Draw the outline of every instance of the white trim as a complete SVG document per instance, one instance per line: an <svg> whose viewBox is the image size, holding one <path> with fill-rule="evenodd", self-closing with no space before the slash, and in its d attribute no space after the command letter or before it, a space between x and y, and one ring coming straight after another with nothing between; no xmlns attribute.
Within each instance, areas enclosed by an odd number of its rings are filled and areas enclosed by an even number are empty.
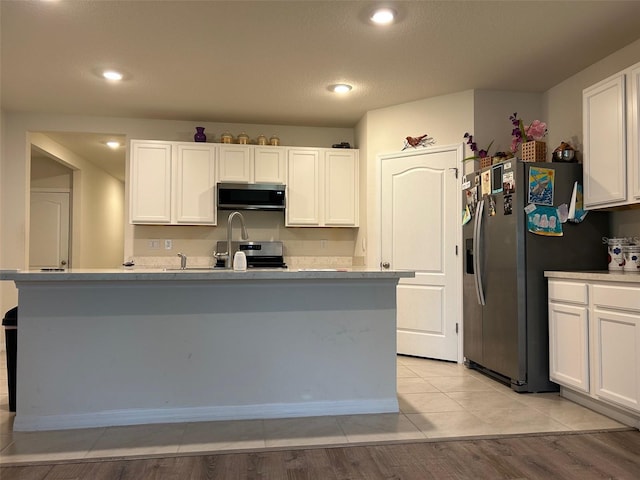
<svg viewBox="0 0 640 480"><path fill-rule="evenodd" d="M317 416L387 413L395 413L399 411L397 397L392 398L357 400L251 405L157 409L132 409L76 414L54 415L15 415L13 431L32 431L100 427L128 425L209 421L283 418Z"/></svg>

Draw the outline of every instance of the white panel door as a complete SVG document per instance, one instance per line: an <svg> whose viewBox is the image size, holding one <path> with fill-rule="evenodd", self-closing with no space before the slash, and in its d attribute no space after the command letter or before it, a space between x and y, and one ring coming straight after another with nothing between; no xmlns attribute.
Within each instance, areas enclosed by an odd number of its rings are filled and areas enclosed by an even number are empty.
<svg viewBox="0 0 640 480"><path fill-rule="evenodd" d="M252 182L252 156L253 152L250 146L246 145L219 145L220 156L219 163L219 176L220 182L241 183L247 183Z"/></svg>
<svg viewBox="0 0 640 480"><path fill-rule="evenodd" d="M588 307L562 304L549 302L549 340L550 362L550 379L560 384L574 388L589 393L589 364Z"/></svg>
<svg viewBox="0 0 640 480"><path fill-rule="evenodd" d="M628 107L630 110L628 113L629 122L628 131L628 144L629 152L628 157L629 167L630 187L634 199L640 203L640 64L630 70L629 77L630 88L628 94Z"/></svg>
<svg viewBox="0 0 640 480"><path fill-rule="evenodd" d="M461 266L456 253L460 230L460 191L457 170L462 158L462 147L446 147L417 150L381 157L381 264L393 269L416 270L415 279L401 279L397 289L397 333L398 353L454 361L458 360L458 342L457 329L461 308Z"/></svg>
<svg viewBox="0 0 640 480"><path fill-rule="evenodd" d="M358 155L357 151L336 149L325 152L324 158L325 178L324 224L328 226L358 226L358 210L359 196L358 182L359 174Z"/></svg>
<svg viewBox="0 0 640 480"><path fill-rule="evenodd" d="M319 149L293 149L288 151L287 172L287 195L286 218L287 226L316 226L321 224L321 191L320 187L322 175Z"/></svg>
<svg viewBox="0 0 640 480"><path fill-rule="evenodd" d="M70 194L66 192L31 192L30 208L29 265L30 269L51 268L62 268L69 267L70 252L69 247L70 221Z"/></svg>
<svg viewBox="0 0 640 480"><path fill-rule="evenodd" d="M273 146L256 146L254 149L254 183L267 183L284 184L286 181L286 160L285 156L286 152L285 148Z"/></svg>
<svg viewBox="0 0 640 480"><path fill-rule="evenodd" d="M179 144L176 151L175 188L176 193L175 200L175 223L184 224L215 224L216 217L215 198L215 147L211 145L186 144L188 145Z"/></svg>
<svg viewBox="0 0 640 480"><path fill-rule="evenodd" d="M132 223L167 224L171 223L172 146L171 142L132 141L131 146L130 205L130 217Z"/></svg>
<svg viewBox="0 0 640 480"><path fill-rule="evenodd" d="M586 207L596 207L619 203L627 199L626 182L626 133L625 78L624 74L618 74L585 90L583 94L584 171L584 203Z"/></svg>
<svg viewBox="0 0 640 480"><path fill-rule="evenodd" d="M606 310L595 309L593 313L594 321L595 394L602 398L640 412L640 315L613 312Z"/></svg>

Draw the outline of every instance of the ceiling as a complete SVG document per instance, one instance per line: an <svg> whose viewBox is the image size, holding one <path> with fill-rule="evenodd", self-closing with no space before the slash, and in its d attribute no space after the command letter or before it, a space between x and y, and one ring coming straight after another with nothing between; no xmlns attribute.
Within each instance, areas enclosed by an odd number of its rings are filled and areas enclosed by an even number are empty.
<svg viewBox="0 0 640 480"><path fill-rule="evenodd" d="M2 109L11 112L53 112L63 114L218 122L308 126L353 127L367 111L474 88L534 92L545 91L588 66L640 38L640 1L379 1L134 1L91 0L25 1L1 0L1 67ZM390 5L399 13L396 24L378 28L367 21L373 6ZM125 80L116 84L101 79L95 72L107 66L125 71ZM328 86L342 81L354 86L347 96L330 93ZM74 141L69 135L67 147L73 147Z"/></svg>

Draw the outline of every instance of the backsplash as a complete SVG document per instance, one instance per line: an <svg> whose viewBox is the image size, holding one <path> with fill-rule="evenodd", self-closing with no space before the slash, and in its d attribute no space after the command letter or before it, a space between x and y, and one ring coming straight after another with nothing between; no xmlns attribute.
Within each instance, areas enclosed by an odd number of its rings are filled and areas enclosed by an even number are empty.
<svg viewBox="0 0 640 480"><path fill-rule="evenodd" d="M284 256L288 258L303 257L347 257L351 259L354 253L358 228L288 228L284 226L284 212L250 211L242 211L250 241L282 241L284 245ZM177 252L185 253L189 259L199 257L211 258L217 241L221 240L225 241L227 237L227 223L228 211L218 211L218 226L171 226L137 225L133 227L134 231L133 258L162 258L173 257L178 261ZM237 222L234 222L233 233L233 240L240 240L240 229ZM165 240L170 240L171 248L165 249Z"/></svg>

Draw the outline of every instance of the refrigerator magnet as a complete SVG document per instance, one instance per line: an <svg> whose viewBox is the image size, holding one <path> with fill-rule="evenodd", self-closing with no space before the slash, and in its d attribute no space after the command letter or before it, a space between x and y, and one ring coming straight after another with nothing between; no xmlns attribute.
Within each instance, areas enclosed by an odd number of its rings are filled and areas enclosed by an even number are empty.
<svg viewBox="0 0 640 480"><path fill-rule="evenodd" d="M491 171L490 169L483 172L482 171L481 178L481 195L487 195L491 194Z"/></svg>
<svg viewBox="0 0 640 480"><path fill-rule="evenodd" d="M463 213L462 220L462 224L463 226L467 224L471 219L472 217L469 208L469 207L467 204Z"/></svg>
<svg viewBox="0 0 640 480"><path fill-rule="evenodd" d="M494 195L490 195L488 196L489 204L489 216L495 216L496 214L496 200Z"/></svg>
<svg viewBox="0 0 640 480"><path fill-rule="evenodd" d="M505 172L502 179L503 185L503 192L505 195L508 194L512 194L516 191L515 190L514 171L509 171L511 172Z"/></svg>
<svg viewBox="0 0 640 480"><path fill-rule="evenodd" d="M492 170L492 189L491 194L501 193L503 190L503 184L502 180L503 174L503 169L501 164L493 166Z"/></svg>
<svg viewBox="0 0 640 480"><path fill-rule="evenodd" d="M553 206L554 182L555 171L551 169L532 167L529 169L528 198L528 202L541 205Z"/></svg>
<svg viewBox="0 0 640 480"><path fill-rule="evenodd" d="M512 195L504 195L504 215L511 215L513 211L513 206Z"/></svg>

